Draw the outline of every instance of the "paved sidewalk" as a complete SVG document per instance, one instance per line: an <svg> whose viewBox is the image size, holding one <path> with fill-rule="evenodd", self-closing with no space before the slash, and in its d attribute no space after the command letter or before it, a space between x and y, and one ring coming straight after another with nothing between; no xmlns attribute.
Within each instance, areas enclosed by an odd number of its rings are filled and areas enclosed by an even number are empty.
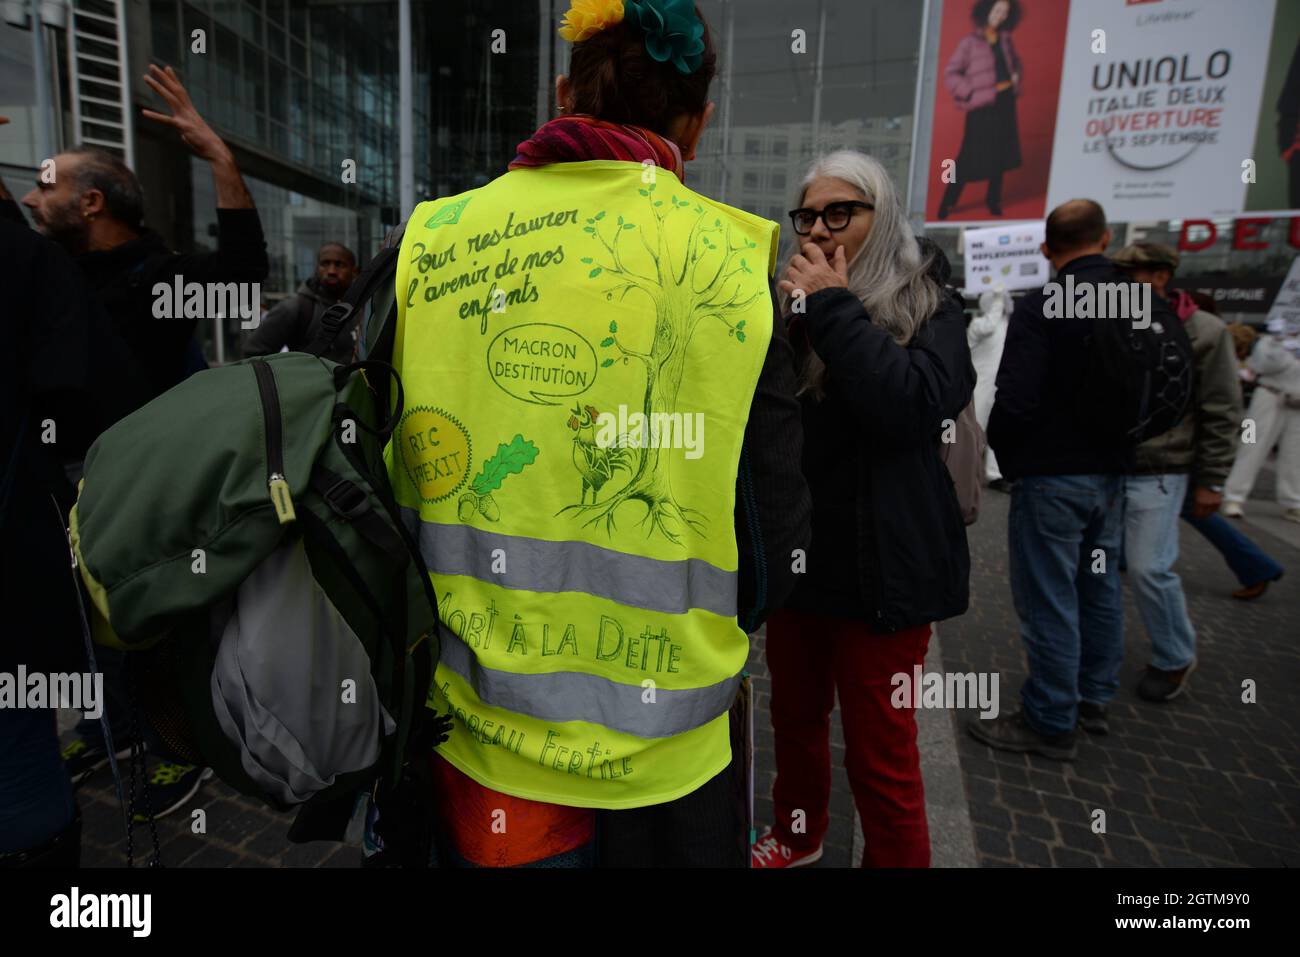
<svg viewBox="0 0 1300 957"><path fill-rule="evenodd" d="M215 779L206 782L188 806L156 822L162 863L168 867L360 866L361 848L335 843L290 844L285 837L295 814L277 812L245 797ZM116 797L111 772L105 767L79 789L77 795L82 815L82 867L125 867L127 857L123 813ZM149 825L135 824L133 839L136 867L147 863L153 851ZM76 723L76 712L60 712L60 729L66 731ZM194 810L203 810L206 833L195 833ZM125 790L129 785L129 773L126 760L119 763Z"/></svg>
<svg viewBox="0 0 1300 957"><path fill-rule="evenodd" d="M969 738L963 725L973 712L952 714L981 865L1083 866L1148 865L1177 866L1233 865L1300 866L1300 650L1296 615L1300 608L1300 550L1250 525L1242 528L1291 571L1260 600L1239 603L1229 596L1237 585L1218 553L1186 523L1180 525L1181 556L1178 565L1198 639L1199 666L1185 695L1165 705L1149 705L1136 697L1134 686L1146 661L1147 641L1130 592L1126 587L1126 655L1122 688L1111 708L1111 735L1082 740L1078 760L1069 764L997 752ZM1006 523L1009 497L991 492L971 536L973 608L961 619L944 625L944 653L952 671L1000 671L1002 709L1015 708L1026 668L1007 582ZM1279 510L1269 502L1251 500L1250 512L1261 516ZM1257 704L1243 704L1242 683L1255 681ZM1094 834L1091 826L1095 810L1105 811L1106 834ZM1258 495L1270 494L1263 482Z"/></svg>

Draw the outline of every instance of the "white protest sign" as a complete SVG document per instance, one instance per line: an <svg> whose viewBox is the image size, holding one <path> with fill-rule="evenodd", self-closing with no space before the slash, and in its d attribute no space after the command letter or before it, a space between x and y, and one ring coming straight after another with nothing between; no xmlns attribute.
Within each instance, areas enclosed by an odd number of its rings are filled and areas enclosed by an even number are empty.
<svg viewBox="0 0 1300 957"><path fill-rule="evenodd" d="M1045 235L1045 225L1042 221L968 229L964 231L965 293L974 295L1000 284L1009 291L1041 288L1048 281L1050 264L1039 250Z"/></svg>

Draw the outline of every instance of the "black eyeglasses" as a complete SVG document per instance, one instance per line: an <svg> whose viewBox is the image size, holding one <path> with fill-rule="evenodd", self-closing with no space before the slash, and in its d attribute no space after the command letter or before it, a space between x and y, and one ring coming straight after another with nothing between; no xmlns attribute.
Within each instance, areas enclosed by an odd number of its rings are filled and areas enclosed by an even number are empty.
<svg viewBox="0 0 1300 957"><path fill-rule="evenodd" d="M814 227L818 218L822 219L829 231L838 231L847 227L851 220L856 209L874 210L874 205L859 201L842 201L829 204L821 210L806 208L795 209L789 212L795 232L801 236L808 236Z"/></svg>

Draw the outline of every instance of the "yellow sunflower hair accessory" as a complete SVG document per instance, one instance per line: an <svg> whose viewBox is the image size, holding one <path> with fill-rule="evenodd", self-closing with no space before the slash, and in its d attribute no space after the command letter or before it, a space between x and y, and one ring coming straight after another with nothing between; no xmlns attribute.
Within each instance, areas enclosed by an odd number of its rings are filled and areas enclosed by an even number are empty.
<svg viewBox="0 0 1300 957"><path fill-rule="evenodd" d="M623 21L624 17L624 0L571 0L571 5L558 32L563 39L575 43L580 42Z"/></svg>

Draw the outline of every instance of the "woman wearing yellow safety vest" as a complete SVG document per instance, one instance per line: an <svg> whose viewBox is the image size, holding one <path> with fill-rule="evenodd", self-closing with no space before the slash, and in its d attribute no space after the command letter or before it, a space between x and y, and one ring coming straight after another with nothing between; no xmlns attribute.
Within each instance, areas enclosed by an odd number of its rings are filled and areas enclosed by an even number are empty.
<svg viewBox="0 0 1300 957"><path fill-rule="evenodd" d="M390 450L394 490L428 564L439 602L441 658L428 704L455 717L454 730L432 757L439 809L438 862L476 866L655 865L745 866L744 752L733 752L733 719L752 632L793 587L792 552L807 545L810 504L799 466L802 439L791 350L774 308L776 224L711 200L684 185L684 169L714 108L707 96L716 62L707 26L688 0L574 0L560 34L574 43L570 73L555 82L561 114L521 144L508 172L479 189L419 205L405 229L397 277L399 311L393 356L406 390L406 409Z"/></svg>

